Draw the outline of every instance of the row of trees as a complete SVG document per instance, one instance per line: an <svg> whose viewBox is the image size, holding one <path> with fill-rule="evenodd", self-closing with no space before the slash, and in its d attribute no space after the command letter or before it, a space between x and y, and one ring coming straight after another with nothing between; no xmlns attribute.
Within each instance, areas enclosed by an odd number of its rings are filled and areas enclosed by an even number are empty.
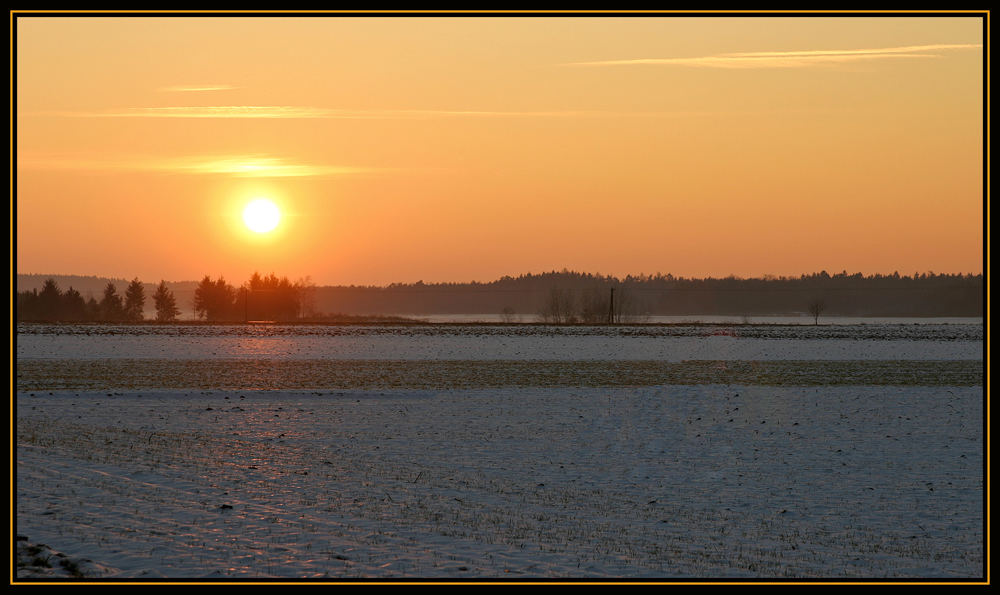
<svg viewBox="0 0 1000 595"><path fill-rule="evenodd" d="M613 323L617 324L640 321L644 316L645 308L632 292L624 288L591 287L581 290L575 290L564 287L551 287L538 314L540 322L559 324L583 323L588 324ZM512 312L513 308L507 307Z"/></svg>
<svg viewBox="0 0 1000 595"><path fill-rule="evenodd" d="M273 274L263 276L256 272L242 287L237 288L226 282L223 276L214 281L208 276L204 277L195 290L194 301L194 311L198 317L211 321L235 321L254 320L287 321L298 319L303 314L312 314L310 300L312 285L308 278L294 283L286 277L279 278Z"/></svg>
<svg viewBox="0 0 1000 595"><path fill-rule="evenodd" d="M873 316L982 316L984 298L984 275L918 273L911 276L819 273L792 277L690 279L659 274L617 277L562 271L502 278L488 283L417 283L372 287L363 286L315 287L307 277L294 283L285 278L255 274L237 289L222 278L171 284L187 310L208 321L276 320L321 320L316 310L372 316L502 312L504 321L520 321L519 312L549 323L578 323L635 322L649 315L764 315L809 312L817 322L820 315ZM59 278L61 283L84 288L87 299L71 286L63 293L50 277L40 289L17 293L17 320L114 321L142 320L145 297L142 283L133 279L123 294L107 279L68 276ZM179 313L176 298L162 281L154 296L157 320L175 320ZM34 288L44 278L18 275L18 282ZM154 286L146 284L144 292L151 292ZM609 297L614 288L614 306Z"/></svg>
<svg viewBox="0 0 1000 595"><path fill-rule="evenodd" d="M616 288L615 298L634 298L633 312L642 315L765 315L805 313L811 300L821 296L825 301L825 315L858 316L981 316L983 312L984 275L920 273L902 275L898 273L866 275L843 272L831 274L825 271L793 277L766 276L759 278L682 278L670 274L630 275L622 278L564 270L502 278L488 283L398 283L383 287L369 286L320 287L317 292L317 302L321 310L365 314L477 314L495 312L513 320L515 313L559 320L575 317L581 321L596 316L598 323L607 320L606 304L588 307L590 291L606 301L612 287ZM570 295L571 308L553 297L553 289Z"/></svg>
<svg viewBox="0 0 1000 595"><path fill-rule="evenodd" d="M143 320L146 297L143 283L137 278L130 282L122 296L112 281L107 284L99 301L91 295L87 300L71 286L63 293L52 278L44 282L41 290L24 291L17 294L17 317L18 321L117 322L138 322ZM153 296L158 321L166 322L175 320L180 313L174 296L162 280Z"/></svg>
<svg viewBox="0 0 1000 595"><path fill-rule="evenodd" d="M296 283L272 274L265 276L256 273L238 289L220 277L215 280L207 276L199 283L194 293L193 308L198 318L210 321L233 321L256 320L290 321L314 313L311 299L313 287L308 278ZM111 322L139 322L145 319L146 291L142 282L137 278L130 282L122 295L113 282L108 282L99 301L93 296L86 298L71 286L63 292L54 279L48 278L40 288L17 293L17 321ZM180 313L175 296L162 280L154 293L155 319L160 322L176 321Z"/></svg>

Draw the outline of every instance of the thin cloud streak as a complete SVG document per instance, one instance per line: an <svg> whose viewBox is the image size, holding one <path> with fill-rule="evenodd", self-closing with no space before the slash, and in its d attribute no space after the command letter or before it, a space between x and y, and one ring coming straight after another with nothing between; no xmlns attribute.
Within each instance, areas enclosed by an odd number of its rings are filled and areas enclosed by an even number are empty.
<svg viewBox="0 0 1000 595"><path fill-rule="evenodd" d="M237 177L293 177L337 175L368 172L373 170L365 168L292 163L280 158L258 155L209 158L195 158L167 161L156 168L162 170L198 174L225 174Z"/></svg>
<svg viewBox="0 0 1000 595"><path fill-rule="evenodd" d="M842 50L816 50L773 52L746 52L723 54L725 56L765 57L776 56L807 56L869 54L873 55L894 54L905 54L930 51L956 49L973 49L982 48L982 44L935 44L931 45L905 46L885 48Z"/></svg>
<svg viewBox="0 0 1000 595"><path fill-rule="evenodd" d="M33 169L52 169L98 171L139 171L202 175L224 175L243 178L300 177L340 175L376 172L380 169L348 166L338 166L297 163L281 158L267 155L252 154L250 155L202 156L167 159L145 158L78 159L64 156L31 156L18 158L18 168Z"/></svg>
<svg viewBox="0 0 1000 595"><path fill-rule="evenodd" d="M355 120L372 119L498 118L622 118L655 117L664 118L720 115L708 112L621 112L574 110L562 111L506 111L462 110L349 110L302 106L169 106L156 107L128 108L103 112L36 112L23 115L32 116L95 118L142 118L217 119L351 119Z"/></svg>
<svg viewBox="0 0 1000 595"><path fill-rule="evenodd" d="M562 64L566 66L609 66L632 65L670 65L700 67L738 69L769 68L797 68L872 60L913 59L940 58L941 54L927 53L942 50L954 50L982 48L982 44L936 44L932 45L904 46L887 48L832 50L809 50L774 52L749 52L727 53L711 56L676 58L654 58L581 62Z"/></svg>
<svg viewBox="0 0 1000 595"><path fill-rule="evenodd" d="M222 84L224 85L185 85L171 86L160 88L159 91L164 92L199 92L220 91L237 89L238 87Z"/></svg>

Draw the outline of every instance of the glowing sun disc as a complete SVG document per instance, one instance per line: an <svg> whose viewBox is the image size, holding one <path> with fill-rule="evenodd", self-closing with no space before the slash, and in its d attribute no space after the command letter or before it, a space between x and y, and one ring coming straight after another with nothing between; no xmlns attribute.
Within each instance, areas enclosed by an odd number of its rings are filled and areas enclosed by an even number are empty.
<svg viewBox="0 0 1000 595"><path fill-rule="evenodd" d="M243 220L249 230L259 233L265 233L274 229L280 221L281 215L277 206L269 200L265 199L258 199L249 203L245 208L243 212Z"/></svg>

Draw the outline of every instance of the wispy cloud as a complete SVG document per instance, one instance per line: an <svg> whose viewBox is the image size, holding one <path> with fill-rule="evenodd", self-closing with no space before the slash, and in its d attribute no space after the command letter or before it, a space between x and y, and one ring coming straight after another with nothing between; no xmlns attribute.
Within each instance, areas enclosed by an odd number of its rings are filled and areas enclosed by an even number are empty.
<svg viewBox="0 0 1000 595"><path fill-rule="evenodd" d="M263 155L242 155L236 156L188 158L166 161L159 165L158 169L185 173L208 174L224 174L240 177L284 177L323 176L370 172L375 170L367 168L296 163L280 158Z"/></svg>
<svg viewBox="0 0 1000 595"><path fill-rule="evenodd" d="M767 52L743 52L694 57L654 58L597 61L569 63L564 66L665 65L716 68L741 69L766 68L797 68L875 60L914 59L941 58L940 51L982 48L982 44L934 44L883 48L832 50L814 50Z"/></svg>
<svg viewBox="0 0 1000 595"><path fill-rule="evenodd" d="M469 118L559 118L688 117L709 114L701 112L632 112L569 110L538 111L444 110L351 110L304 106L252 106L177 106L126 108L95 112L37 112L21 114L27 116L116 118L155 118L204 119L256 118L265 119L404 119Z"/></svg>
<svg viewBox="0 0 1000 595"><path fill-rule="evenodd" d="M134 158L109 157L105 158L77 158L72 156L42 155L18 156L18 169L65 169L85 171L141 171L184 174L219 175L248 178L324 176L375 172L380 170L373 168L302 163L268 155L248 154L249 155L196 156L173 158L156 158L152 157Z"/></svg>
<svg viewBox="0 0 1000 595"><path fill-rule="evenodd" d="M231 85L219 84L206 84L204 85L179 85L160 88L159 91L164 92L202 92L219 91L232 90L238 88Z"/></svg>
<svg viewBox="0 0 1000 595"><path fill-rule="evenodd" d="M208 118L278 118L307 119L327 117L330 110L301 106L169 106L165 107L148 107L128 108L99 112L61 113L57 115L80 117L139 118L183 118L187 119Z"/></svg>

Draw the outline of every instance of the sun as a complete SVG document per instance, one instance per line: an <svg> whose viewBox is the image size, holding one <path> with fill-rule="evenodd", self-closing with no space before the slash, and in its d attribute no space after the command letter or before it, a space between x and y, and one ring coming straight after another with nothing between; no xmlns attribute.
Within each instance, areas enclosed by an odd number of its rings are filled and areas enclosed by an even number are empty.
<svg viewBox="0 0 1000 595"><path fill-rule="evenodd" d="M272 231L279 224L281 217L280 209L271 201L267 199L256 199L249 203L243 210L243 220L248 229L257 233L264 233Z"/></svg>

